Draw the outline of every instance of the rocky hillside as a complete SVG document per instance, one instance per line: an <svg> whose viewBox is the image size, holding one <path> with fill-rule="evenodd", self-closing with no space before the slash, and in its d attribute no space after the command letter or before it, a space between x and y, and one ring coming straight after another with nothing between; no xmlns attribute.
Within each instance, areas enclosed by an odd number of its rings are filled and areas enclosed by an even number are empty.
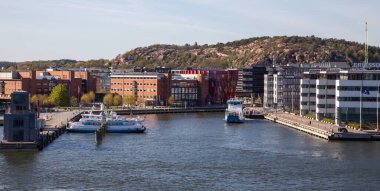
<svg viewBox="0 0 380 191"><path fill-rule="evenodd" d="M312 36L310 37L302 37L294 36L290 37L282 36L280 37L263 37L246 39L227 43L219 43L215 45L187 45L182 46L172 45L154 45L147 47L134 49L116 57L113 61L113 65L120 68L128 68L136 66L143 66L148 67L163 66L175 68L200 67L216 67L220 68L233 67L244 67L256 64L265 63L272 63L274 58L276 63L284 64L291 63L311 63L328 62L343 61L351 63L364 61L364 45L359 43L342 40L332 39L323 39ZM380 62L380 47L369 47L369 62Z"/></svg>

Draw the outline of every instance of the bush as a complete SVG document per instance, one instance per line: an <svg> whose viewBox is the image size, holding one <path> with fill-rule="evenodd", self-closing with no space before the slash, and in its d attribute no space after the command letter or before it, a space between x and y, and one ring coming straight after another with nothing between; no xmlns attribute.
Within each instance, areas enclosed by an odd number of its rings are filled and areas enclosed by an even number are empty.
<svg viewBox="0 0 380 191"><path fill-rule="evenodd" d="M294 111L293 109L293 113L297 115L300 115L300 110L295 109Z"/></svg>
<svg viewBox="0 0 380 191"><path fill-rule="evenodd" d="M316 115L311 113L310 114L306 114L305 116L313 119L316 119Z"/></svg>
<svg viewBox="0 0 380 191"><path fill-rule="evenodd" d="M334 120L330 118L323 118L322 120L329 123L335 123L335 120Z"/></svg>
<svg viewBox="0 0 380 191"><path fill-rule="evenodd" d="M360 124L356 122L348 122L347 125L353 128L358 129L360 128Z"/></svg>

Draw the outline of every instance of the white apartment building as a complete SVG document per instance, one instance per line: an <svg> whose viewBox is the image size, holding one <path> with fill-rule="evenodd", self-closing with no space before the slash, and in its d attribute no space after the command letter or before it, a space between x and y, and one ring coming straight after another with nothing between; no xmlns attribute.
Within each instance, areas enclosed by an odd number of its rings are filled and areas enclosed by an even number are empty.
<svg viewBox="0 0 380 191"><path fill-rule="evenodd" d="M273 107L273 85L274 87L273 80L273 74L269 74L264 75L264 91L263 106L267 108Z"/></svg>
<svg viewBox="0 0 380 191"><path fill-rule="evenodd" d="M294 110L302 108L301 113L303 115L310 113L316 113L318 109L321 114L319 117L332 117L334 113L332 109L335 108L331 105L334 101L331 92L328 88L332 88L333 83L321 80L317 83L316 79L320 71L325 71L328 69L336 69L340 68L345 69L350 69L350 64L338 62L336 63L330 63L302 64L290 64L283 66L274 66L267 69L269 73L264 76L264 107L268 107L281 108L288 111ZM320 100L316 100L317 93L319 93ZM303 82L303 86L301 89L301 80ZM319 108L317 108L317 104L319 104ZM316 88L318 84L319 89Z"/></svg>

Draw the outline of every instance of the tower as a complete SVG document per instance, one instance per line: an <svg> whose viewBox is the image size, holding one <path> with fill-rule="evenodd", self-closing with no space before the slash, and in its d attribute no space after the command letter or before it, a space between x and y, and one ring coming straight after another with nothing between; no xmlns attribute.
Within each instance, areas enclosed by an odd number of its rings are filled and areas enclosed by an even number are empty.
<svg viewBox="0 0 380 191"><path fill-rule="evenodd" d="M39 134L36 123L36 113L30 109L29 92L23 91L12 92L11 98L12 98L10 109L10 112L4 115L4 141L11 142L38 142Z"/></svg>

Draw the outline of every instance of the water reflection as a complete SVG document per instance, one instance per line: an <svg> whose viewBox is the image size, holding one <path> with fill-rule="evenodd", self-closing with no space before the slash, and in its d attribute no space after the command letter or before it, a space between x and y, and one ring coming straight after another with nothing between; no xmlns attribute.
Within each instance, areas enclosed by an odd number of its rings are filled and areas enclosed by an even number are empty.
<svg viewBox="0 0 380 191"><path fill-rule="evenodd" d="M380 169L376 164L380 157L380 142L331 142L308 135L295 130L262 120L251 120L241 124L226 124L223 119L225 113L204 113L194 114L146 115L147 130L145 134L107 134L100 146L96 147L94 134L64 134L41 152L37 153L0 153L0 189L19 190L52 189L56 188L81 190L85 189L106 190L267 190L333 190L339 188L349 188L355 190L377 190L377 174Z"/></svg>

